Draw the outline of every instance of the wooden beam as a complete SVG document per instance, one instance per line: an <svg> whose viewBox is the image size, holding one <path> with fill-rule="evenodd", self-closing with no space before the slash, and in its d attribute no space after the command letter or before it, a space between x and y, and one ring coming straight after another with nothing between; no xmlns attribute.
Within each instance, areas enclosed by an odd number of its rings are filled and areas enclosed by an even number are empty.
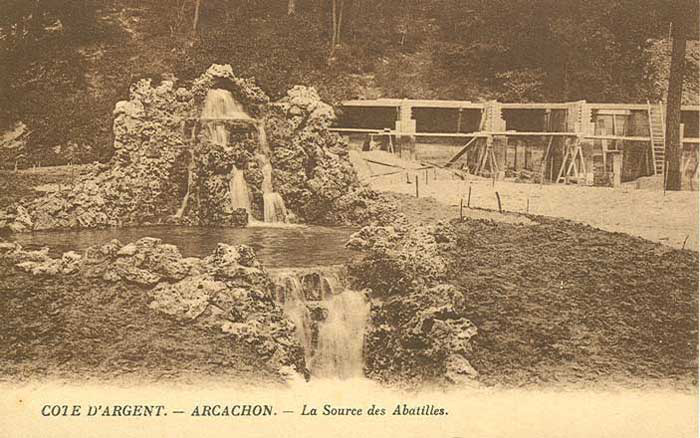
<svg viewBox="0 0 700 438"><path fill-rule="evenodd" d="M478 139L478 137L474 137L456 154L446 163L445 167L449 167L456 162L459 158L463 156L471 145Z"/></svg>
<svg viewBox="0 0 700 438"><path fill-rule="evenodd" d="M329 131L336 132L340 132L361 133L379 133L383 131L381 130L374 129L356 128L328 128Z"/></svg>

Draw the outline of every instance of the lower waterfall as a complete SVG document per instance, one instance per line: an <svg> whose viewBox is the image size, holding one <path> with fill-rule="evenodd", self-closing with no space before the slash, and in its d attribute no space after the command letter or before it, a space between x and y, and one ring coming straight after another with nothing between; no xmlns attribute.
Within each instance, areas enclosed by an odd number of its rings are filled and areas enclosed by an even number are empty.
<svg viewBox="0 0 700 438"><path fill-rule="evenodd" d="M328 301L328 317L319 324L318 343L317 350L312 360L312 374L319 377L332 377L344 379L363 376L363 346L365 329L369 316L370 306L363 293L348 290L331 297Z"/></svg>
<svg viewBox="0 0 700 438"><path fill-rule="evenodd" d="M343 281L343 269L336 267L324 267L322 268L279 270L271 273L277 288L276 298L282 303L285 314L294 324L297 337L304 349L307 367L313 377L349 379L363 376L363 348L365 328L369 320L370 305L364 293L347 289Z"/></svg>

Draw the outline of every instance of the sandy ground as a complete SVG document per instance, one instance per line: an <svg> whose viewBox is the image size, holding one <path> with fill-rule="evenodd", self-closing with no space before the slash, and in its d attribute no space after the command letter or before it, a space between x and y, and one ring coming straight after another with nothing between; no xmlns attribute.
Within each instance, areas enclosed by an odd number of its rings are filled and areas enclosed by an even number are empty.
<svg viewBox="0 0 700 438"><path fill-rule="evenodd" d="M689 191L669 192L639 189L629 184L622 188L590 187L571 185L545 185L497 181L471 176L466 182L457 178L447 170L417 169L420 165L384 156L380 150L368 153L354 153L352 159L361 179L368 182L373 189L416 196L416 179L418 180L418 197L432 197L441 203L452 206L459 206L461 198L465 207L469 198L469 207L498 210L497 192L500 196L503 210L570 219L608 231L625 233L679 248L683 247L698 250L698 193ZM369 162L361 158L390 163L395 167L385 166Z"/></svg>

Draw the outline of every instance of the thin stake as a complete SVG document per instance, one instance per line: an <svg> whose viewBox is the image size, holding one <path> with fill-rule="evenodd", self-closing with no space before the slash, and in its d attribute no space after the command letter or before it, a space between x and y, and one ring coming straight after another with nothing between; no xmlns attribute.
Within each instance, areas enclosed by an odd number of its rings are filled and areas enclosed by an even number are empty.
<svg viewBox="0 0 700 438"><path fill-rule="evenodd" d="M529 213L530 200L528 196L527 200L526 213Z"/></svg>
<svg viewBox="0 0 700 438"><path fill-rule="evenodd" d="M497 191L495 192L498 203L499 212L502 213L502 205L500 196L498 192Z"/></svg>
<svg viewBox="0 0 700 438"><path fill-rule="evenodd" d="M460 202L460 221L464 220L463 219L463 200L461 197Z"/></svg>
<svg viewBox="0 0 700 438"><path fill-rule="evenodd" d="M664 172L663 193L664 198L665 196L666 191L667 173L668 165L668 161L665 161L663 170Z"/></svg>
<svg viewBox="0 0 700 438"><path fill-rule="evenodd" d="M409 184L411 183L408 172L406 172L406 183Z"/></svg>
<svg viewBox="0 0 700 438"><path fill-rule="evenodd" d="M415 183L416 197L419 198L419 190L418 179L418 175L416 175L415 178Z"/></svg>
<svg viewBox="0 0 700 438"><path fill-rule="evenodd" d="M688 234L684 240L682 247L682 249L684 249L687 241L689 237L689 236Z"/></svg>
<svg viewBox="0 0 700 438"><path fill-rule="evenodd" d="M472 190L472 186L470 184L469 189L468 196L467 207L468 208L470 208L470 203Z"/></svg>
<svg viewBox="0 0 700 438"><path fill-rule="evenodd" d="M425 183L427 186L428 182L428 171L426 168L425 173Z"/></svg>

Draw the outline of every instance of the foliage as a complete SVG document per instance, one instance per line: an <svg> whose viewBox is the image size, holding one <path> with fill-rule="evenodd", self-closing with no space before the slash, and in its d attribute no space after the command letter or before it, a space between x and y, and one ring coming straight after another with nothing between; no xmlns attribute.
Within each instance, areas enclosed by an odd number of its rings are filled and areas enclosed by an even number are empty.
<svg viewBox="0 0 700 438"><path fill-rule="evenodd" d="M477 100L494 99L517 101L598 101L643 102L663 98L668 66L664 42L672 12L671 3L660 0L400 0L389 2L344 0L342 20L339 45L332 47L332 0L296 0L296 12L288 16L287 3L274 0L239 1L227 0L202 0L196 33L192 28L195 5L194 0L36 0L3 0L0 21L0 131L20 120L30 127L29 160L51 164L69 161L61 154L52 156L46 151L73 141L84 152L83 162L111 157L111 113L116 101L126 98L129 86L139 78L191 80L213 63L230 63L238 76L251 77L275 101L296 83L316 87L324 101L335 103L348 98L381 96ZM691 43L686 81L686 102L697 96L699 55ZM687 16L697 16L697 6L685 0ZM698 38L697 22L690 38Z"/></svg>

